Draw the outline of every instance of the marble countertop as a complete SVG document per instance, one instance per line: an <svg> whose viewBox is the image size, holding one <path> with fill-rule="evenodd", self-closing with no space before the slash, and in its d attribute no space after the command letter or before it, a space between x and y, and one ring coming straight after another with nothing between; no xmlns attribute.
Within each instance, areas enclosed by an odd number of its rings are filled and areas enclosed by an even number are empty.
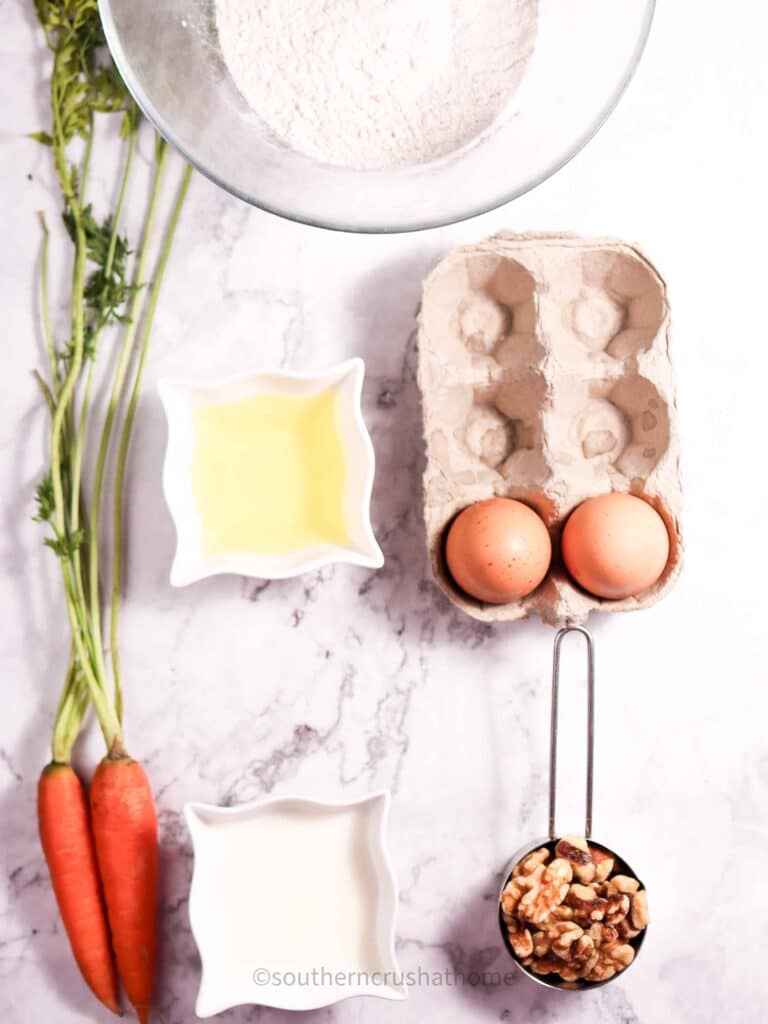
<svg viewBox="0 0 768 1024"><path fill-rule="evenodd" d="M745 0L726 6L711 0L694 5L662 4L638 75L609 123L573 162L538 189L506 208L453 227L403 237L350 236L297 226L251 209L197 177L161 304L130 468L127 591L122 633L129 745L151 775L159 807L162 849L162 957L157 1004L164 1024L191 1023L200 967L186 917L192 853L180 810L189 799L230 803L298 792L340 799L387 787L394 795L389 839L399 885L398 954L404 971L464 972L466 983L414 985L405 1004L356 999L300 1019L337 1024L499 1020L515 1022L756 1022L765 1016L764 950L768 944L765 868L768 750L765 737L766 506L765 198L766 100L765 17ZM493 915L499 872L518 846L545 831L550 630L536 622L495 628L477 624L450 607L430 580L418 502L423 456L414 368L414 321L422 278L446 250L500 230L571 230L638 241L670 282L686 492L687 567L671 596L647 612L594 619L598 658L595 834L625 854L647 882L654 921L641 957L626 978L588 994L552 993L521 979L472 983L471 972L509 970ZM36 210L57 214L46 154L23 135L42 126L45 103L40 46L26 2L0 1L3 235L0 300L4 318L0 456L3 534L0 543L0 656L4 683L0 733L2 908L0 916L0 1014L5 1023L107 1021L81 983L59 922L36 833L34 787L44 762L68 643L54 565L29 514L44 451L46 420L29 371L40 360L35 321ZM219 577L175 592L167 583L175 536L159 488L165 429L155 379L192 367L202 375L254 366L320 368L358 353L368 362L364 406L379 461L372 516L387 562L378 573L340 565L285 583ZM564 707L562 828L580 828L583 755L581 672L571 665ZM289 1014L246 1006L221 1017L231 1023L288 1021ZM95 202L110 195L113 169L97 166ZM78 754L85 766L99 754L93 729Z"/></svg>

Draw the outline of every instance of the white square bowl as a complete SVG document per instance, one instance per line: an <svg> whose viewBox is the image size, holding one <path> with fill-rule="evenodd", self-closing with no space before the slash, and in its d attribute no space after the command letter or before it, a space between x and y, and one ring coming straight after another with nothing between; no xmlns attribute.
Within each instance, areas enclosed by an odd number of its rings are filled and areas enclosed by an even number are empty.
<svg viewBox="0 0 768 1024"><path fill-rule="evenodd" d="M181 586L212 575L228 573L267 579L278 579L296 576L335 562L342 562L369 568L380 568L384 558L374 536L370 520L370 502L375 470L374 450L362 416L361 401L364 367L362 359L354 358L321 373L309 373L257 370L205 384L165 380L160 382L158 388L168 421L168 437L163 476L163 490L176 528L177 548L171 572L171 584ZM201 404L229 403L267 392L295 395L314 395L334 389L339 393L339 427L347 461L347 482L344 501L345 519L351 542L344 546L326 543L276 554L242 552L207 555L203 548L203 527L193 488L192 466L195 448L194 410Z"/></svg>
<svg viewBox="0 0 768 1024"><path fill-rule="evenodd" d="M302 797L274 798L229 808L191 802L183 809L194 847L194 869L189 902L190 926L201 957L202 975L195 1012L206 1018L241 1004L256 1004L290 1010L316 1009L354 996L367 995L399 1001L406 995L394 950L397 885L386 851L385 832L390 803L389 792L381 791L353 801L320 801Z"/></svg>

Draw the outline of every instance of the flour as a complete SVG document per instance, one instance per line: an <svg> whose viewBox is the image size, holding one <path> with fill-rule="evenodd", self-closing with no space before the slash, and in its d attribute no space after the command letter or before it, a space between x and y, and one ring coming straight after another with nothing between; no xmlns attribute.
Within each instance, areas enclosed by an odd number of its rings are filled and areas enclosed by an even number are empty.
<svg viewBox="0 0 768 1024"><path fill-rule="evenodd" d="M488 128L506 105L523 74L535 41L537 0L216 0L218 34L225 62L235 84L250 106L285 144L321 162L357 168L392 168L428 162L458 149Z"/></svg>

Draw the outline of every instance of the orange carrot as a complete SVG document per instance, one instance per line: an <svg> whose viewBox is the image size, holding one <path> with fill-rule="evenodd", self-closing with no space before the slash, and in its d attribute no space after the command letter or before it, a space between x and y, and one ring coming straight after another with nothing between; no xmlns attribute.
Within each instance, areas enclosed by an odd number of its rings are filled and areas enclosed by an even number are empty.
<svg viewBox="0 0 768 1024"><path fill-rule="evenodd" d="M40 836L58 906L76 960L85 980L98 999L113 1012L121 1014L117 996L115 967L98 870L85 793L79 778L69 764L51 762L43 770L38 783L38 809Z"/></svg>
<svg viewBox="0 0 768 1024"><path fill-rule="evenodd" d="M128 998L133 1005L141 1024L148 1022L152 990L156 940L157 880L158 852L156 812L148 780L140 764L127 756L104 758L96 768L90 788L90 802L95 845L119 975Z"/></svg>

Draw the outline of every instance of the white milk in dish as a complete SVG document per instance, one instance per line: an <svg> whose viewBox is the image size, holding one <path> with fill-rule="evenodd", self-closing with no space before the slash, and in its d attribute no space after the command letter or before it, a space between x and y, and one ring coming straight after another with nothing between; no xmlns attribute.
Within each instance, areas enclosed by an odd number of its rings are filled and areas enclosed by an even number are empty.
<svg viewBox="0 0 768 1024"><path fill-rule="evenodd" d="M317 809L296 808L268 809L257 819L232 822L212 829L210 854L217 858L225 887L229 877L250 877L250 884L233 907L229 901L222 902L217 927L222 940L219 949L223 961L238 959L238 952L246 948L259 966L285 971L313 968L372 970L377 961L375 937L365 928L377 899L377 884L369 849L368 821L357 808ZM318 949L323 950L323 964L317 962Z"/></svg>
<svg viewBox="0 0 768 1024"><path fill-rule="evenodd" d="M377 792L353 801L323 802L301 797L271 798L256 803L224 808L201 804L188 804L184 812L194 844L194 871L189 904L190 921L202 962L202 978L196 1006L198 1016L212 1016L234 1006L251 1003L294 1010L316 1009L359 994L399 1000L406 996L394 950L397 885L386 855L385 830L390 800L387 792Z"/></svg>

